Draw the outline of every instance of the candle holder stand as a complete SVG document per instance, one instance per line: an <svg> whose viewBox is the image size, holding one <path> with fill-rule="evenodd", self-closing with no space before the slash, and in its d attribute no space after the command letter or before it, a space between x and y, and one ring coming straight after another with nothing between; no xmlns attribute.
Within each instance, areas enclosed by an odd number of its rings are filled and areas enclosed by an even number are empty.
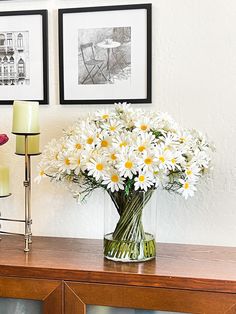
<svg viewBox="0 0 236 314"><path fill-rule="evenodd" d="M25 218L23 219L18 219L2 218L0 212L0 221L16 222L20 223L24 223L25 226L24 233L9 232L0 230L0 234L20 235L24 236L25 244L24 252L29 252L30 250L30 245L32 242L32 220L31 197L31 156L36 156L41 154L42 153L38 153L32 154L28 153L28 144L29 136L33 136L41 134L39 133L14 133L12 134L24 136L25 140L25 154L16 153L16 155L23 156L25 157L25 163L24 161L25 167L25 177L23 183L23 185L25 189L24 206L25 212ZM11 195L10 193L9 195L3 197L7 197Z"/></svg>

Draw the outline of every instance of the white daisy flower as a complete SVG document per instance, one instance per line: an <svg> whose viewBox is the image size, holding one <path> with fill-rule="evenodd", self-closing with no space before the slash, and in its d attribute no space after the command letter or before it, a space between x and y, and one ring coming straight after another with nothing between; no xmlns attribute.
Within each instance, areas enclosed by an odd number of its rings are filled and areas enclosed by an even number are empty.
<svg viewBox="0 0 236 314"><path fill-rule="evenodd" d="M145 150L140 158L138 158L138 165L142 170L152 172L156 169L156 165L157 159L154 154L155 154L155 152L150 150L149 151Z"/></svg>
<svg viewBox="0 0 236 314"><path fill-rule="evenodd" d="M121 153L117 154L118 159L117 168L121 176L130 178L131 180L133 177L137 172L137 158L133 150L127 149L122 149Z"/></svg>
<svg viewBox="0 0 236 314"><path fill-rule="evenodd" d="M112 163L110 164L115 164L117 161L117 151L113 149L112 149L108 151L107 156L108 162Z"/></svg>
<svg viewBox="0 0 236 314"><path fill-rule="evenodd" d="M163 142L165 146L166 147L170 147L175 146L178 142L178 136L174 133L168 132L166 133L159 138L163 141Z"/></svg>
<svg viewBox="0 0 236 314"><path fill-rule="evenodd" d="M164 149L162 147L158 149L156 155L157 165L160 170L163 170L172 169L172 164L171 160L173 159L173 155L169 149L168 150Z"/></svg>
<svg viewBox="0 0 236 314"><path fill-rule="evenodd" d="M81 169L82 162L81 157L81 153L77 151L75 152L74 152L70 158L71 165L71 169L75 171L74 172L77 176L80 173Z"/></svg>
<svg viewBox="0 0 236 314"><path fill-rule="evenodd" d="M144 116L140 116L142 117L140 118L136 121L135 121L134 125L135 123L135 130L140 133L146 132L150 131L151 126L149 117Z"/></svg>
<svg viewBox="0 0 236 314"><path fill-rule="evenodd" d="M186 167L186 161L184 157L182 156L181 152L177 151L174 151L173 154L171 161L170 159L169 169L174 171L175 170L177 169L181 171L182 169L182 168Z"/></svg>
<svg viewBox="0 0 236 314"><path fill-rule="evenodd" d="M41 182L42 178L46 177L46 175L45 168L40 166L40 164L37 168L38 175L35 177L34 182L38 183L39 184Z"/></svg>
<svg viewBox="0 0 236 314"><path fill-rule="evenodd" d="M147 191L147 189L151 187L154 183L154 181L153 177L150 173L142 171L141 170L136 178L135 176L135 182L134 184L135 190L141 189L142 190Z"/></svg>
<svg viewBox="0 0 236 314"><path fill-rule="evenodd" d="M98 110L95 114L95 116L101 120L108 121L106 120L110 119L111 115L111 111L108 109L101 109L103 110Z"/></svg>
<svg viewBox="0 0 236 314"><path fill-rule="evenodd" d="M66 145L67 148L71 150L80 151L84 148L84 144L82 139L80 135L76 134L76 135L70 137L67 144Z"/></svg>
<svg viewBox="0 0 236 314"><path fill-rule="evenodd" d="M98 138L101 132L101 130L94 125L90 126L91 125L85 125L85 127L82 133L81 132L81 137L84 141L87 147L88 146L89 146L93 148L98 142Z"/></svg>
<svg viewBox="0 0 236 314"><path fill-rule="evenodd" d="M186 130L182 130L177 134L178 136L178 142L181 150L187 150L194 145L194 140L191 134L192 133L190 133Z"/></svg>
<svg viewBox="0 0 236 314"><path fill-rule="evenodd" d="M66 174L70 174L73 167L72 168L70 157L71 159L71 153L67 151L63 151L58 154L58 158L57 165L59 169L59 172L65 172Z"/></svg>
<svg viewBox="0 0 236 314"><path fill-rule="evenodd" d="M107 134L106 132L102 132L99 136L97 146L97 148L106 149L110 148L112 144L112 137Z"/></svg>
<svg viewBox="0 0 236 314"><path fill-rule="evenodd" d="M104 157L100 156L99 156L96 158L94 157L90 159L90 161L87 165L88 175L92 175L97 181L103 178L104 174L105 174L107 161Z"/></svg>
<svg viewBox="0 0 236 314"><path fill-rule="evenodd" d="M76 129L77 127L75 123L73 125L68 127L64 130L63 129L63 133L66 134L64 135L69 137L75 135L76 133Z"/></svg>
<svg viewBox="0 0 236 314"><path fill-rule="evenodd" d="M114 135L116 136L113 138L113 146L116 148L120 149L124 147L127 147L132 143L131 138L131 134L128 132L124 132L118 135Z"/></svg>
<svg viewBox="0 0 236 314"><path fill-rule="evenodd" d="M131 104L126 102L120 103L122 102L117 102L119 103L115 103L115 110L119 113L123 113L127 114L128 113L132 113L133 111L132 107L131 109Z"/></svg>
<svg viewBox="0 0 236 314"><path fill-rule="evenodd" d="M182 195L186 200L189 196L191 197L193 196L195 191L197 190L195 186L196 182L196 181L187 180L179 179L179 181L182 185L182 187L178 190L181 195L182 193Z"/></svg>
<svg viewBox="0 0 236 314"><path fill-rule="evenodd" d="M102 184L106 185L108 189L110 189L112 193L113 192L121 190L124 190L124 179L120 177L118 173L114 170L109 173L110 174L105 174L104 177Z"/></svg>
<svg viewBox="0 0 236 314"><path fill-rule="evenodd" d="M124 125L122 125L121 121L120 121L116 119L111 119L102 123L101 127L102 129L107 131L110 135L115 135L113 134L118 133L120 132L123 127L124 129Z"/></svg>
<svg viewBox="0 0 236 314"><path fill-rule="evenodd" d="M201 169L195 164L190 164L192 165L187 165L187 168L185 170L185 174L188 179L194 179L198 176L200 175L200 171Z"/></svg>
<svg viewBox="0 0 236 314"><path fill-rule="evenodd" d="M50 142L45 148L43 152L43 156L50 162L58 161L58 157L59 153L65 149L64 138L63 139L58 141L59 140L54 139L50 141Z"/></svg>
<svg viewBox="0 0 236 314"><path fill-rule="evenodd" d="M141 153L145 150L147 150L154 147L155 142L156 144L156 139L154 135L150 132L144 132L146 133L142 133L139 135L134 143L134 146L137 151Z"/></svg>

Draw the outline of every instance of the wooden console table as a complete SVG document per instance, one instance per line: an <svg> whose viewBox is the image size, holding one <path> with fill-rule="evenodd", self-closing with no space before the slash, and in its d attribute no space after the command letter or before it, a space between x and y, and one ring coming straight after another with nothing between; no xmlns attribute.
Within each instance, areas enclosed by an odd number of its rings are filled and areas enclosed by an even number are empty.
<svg viewBox="0 0 236 314"><path fill-rule="evenodd" d="M144 263L132 263L126 264L109 261L103 258L102 247L102 240L94 240L47 237L34 237L32 251L27 254L23 253L22 238L15 236L3 236L0 245L0 298L10 298L38 300L42 301L42 314L86 314L87 305L98 305L125 308L148 309L150 314L153 310L187 313L224 314L236 314L236 248L172 244L157 244L157 259Z"/></svg>

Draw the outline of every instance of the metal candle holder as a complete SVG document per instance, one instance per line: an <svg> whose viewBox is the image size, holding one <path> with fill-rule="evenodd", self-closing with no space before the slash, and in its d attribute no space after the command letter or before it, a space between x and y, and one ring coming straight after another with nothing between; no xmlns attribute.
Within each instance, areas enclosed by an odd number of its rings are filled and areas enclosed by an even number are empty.
<svg viewBox="0 0 236 314"><path fill-rule="evenodd" d="M31 197L31 156L41 155L40 154L42 153L29 154L28 151L28 137L31 136L39 135L41 133L14 133L12 134L24 136L25 138L25 154L22 154L16 153L16 155L23 156L25 157L25 177L23 183L23 185L25 189L25 200L24 204L25 210L25 219L16 219L4 218L0 217L1 222L2 221L15 222L20 222L25 224L25 232L23 233L19 233L3 231L0 231L0 233L5 234L23 235L25 240L25 245L24 252L29 252L30 250L30 246L29 246L32 242L32 233L31 226L32 228L32 224ZM3 197L7 197L11 195L10 193L9 195ZM1 212L0 215L1 217Z"/></svg>

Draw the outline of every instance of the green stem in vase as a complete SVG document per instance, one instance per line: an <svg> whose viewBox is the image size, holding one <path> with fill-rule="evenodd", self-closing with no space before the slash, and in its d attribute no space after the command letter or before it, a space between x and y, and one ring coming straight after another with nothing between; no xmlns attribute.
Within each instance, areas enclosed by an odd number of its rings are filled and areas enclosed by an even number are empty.
<svg viewBox="0 0 236 314"><path fill-rule="evenodd" d="M115 229L110 240L105 237L104 246L104 250L105 256L109 258L120 259L138 260L139 258L148 259L153 258L155 254L155 242L152 236L144 231L142 220L143 209L152 196L153 190L146 191L148 192L133 191L128 196L124 195L123 191L115 192L109 194L116 207L120 217Z"/></svg>

